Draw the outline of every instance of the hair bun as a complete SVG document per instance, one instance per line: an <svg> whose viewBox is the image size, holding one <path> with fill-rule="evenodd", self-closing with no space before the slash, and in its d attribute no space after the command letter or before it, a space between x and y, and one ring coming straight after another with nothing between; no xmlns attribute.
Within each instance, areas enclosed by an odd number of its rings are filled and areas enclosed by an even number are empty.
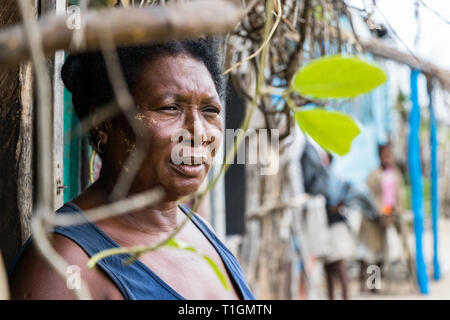
<svg viewBox="0 0 450 320"><path fill-rule="evenodd" d="M66 59L61 69L61 77L65 87L72 93L80 92L83 81L82 78L82 59L81 55L74 55L70 54Z"/></svg>

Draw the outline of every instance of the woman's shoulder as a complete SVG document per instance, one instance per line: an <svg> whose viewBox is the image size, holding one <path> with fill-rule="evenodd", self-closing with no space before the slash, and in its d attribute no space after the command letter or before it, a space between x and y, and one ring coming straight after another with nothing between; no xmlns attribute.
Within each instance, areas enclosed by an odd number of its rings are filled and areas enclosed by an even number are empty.
<svg viewBox="0 0 450 320"><path fill-rule="evenodd" d="M41 254L35 245L29 244L23 251L10 276L11 292L12 299L76 299L74 292L68 286L66 279L59 275L56 271ZM79 276L87 281L97 283L101 282L101 276L97 270L88 270L87 265L88 257L81 248L76 245L73 241L59 234L52 234L50 240L54 253L48 256L54 261L59 258L63 258L68 264L65 271L69 277L71 271L75 277ZM98 292L91 293L97 296Z"/></svg>
<svg viewBox="0 0 450 320"><path fill-rule="evenodd" d="M13 299L76 299L74 293L68 286L68 281L51 266L48 261L41 253L34 243L33 237L30 237L22 248L10 273L9 278L11 286L11 295ZM113 287L105 274L98 268L89 269L87 265L89 258L88 254L74 241L60 233L53 232L50 236L51 247L47 256L54 261L63 258L67 266L65 271L67 276L79 277L88 283L91 293L94 298L101 299L107 298L108 288ZM57 210L57 214L71 213L77 211L67 205L65 205ZM78 279L74 279L76 284Z"/></svg>

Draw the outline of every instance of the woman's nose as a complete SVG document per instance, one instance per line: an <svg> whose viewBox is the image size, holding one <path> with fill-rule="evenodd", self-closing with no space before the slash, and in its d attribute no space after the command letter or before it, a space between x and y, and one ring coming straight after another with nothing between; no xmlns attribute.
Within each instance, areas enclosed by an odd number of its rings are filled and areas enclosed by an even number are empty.
<svg viewBox="0 0 450 320"><path fill-rule="evenodd" d="M204 123L203 123L198 115L192 114L191 115L186 117L186 128L189 132L191 136L191 144L193 143L194 145L199 146L204 144L207 140L206 127Z"/></svg>
<svg viewBox="0 0 450 320"><path fill-rule="evenodd" d="M194 143L197 145L203 145L207 140L206 128L205 127L201 121L196 120L194 123Z"/></svg>

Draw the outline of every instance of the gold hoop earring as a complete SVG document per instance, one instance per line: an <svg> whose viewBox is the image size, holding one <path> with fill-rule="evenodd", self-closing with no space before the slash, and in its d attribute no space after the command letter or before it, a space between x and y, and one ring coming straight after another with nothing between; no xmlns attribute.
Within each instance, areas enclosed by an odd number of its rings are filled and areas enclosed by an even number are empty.
<svg viewBox="0 0 450 320"><path fill-rule="evenodd" d="M97 145L97 151L99 154L103 154L106 150L106 144L104 150L101 150L100 148L102 140L103 139L99 139Z"/></svg>

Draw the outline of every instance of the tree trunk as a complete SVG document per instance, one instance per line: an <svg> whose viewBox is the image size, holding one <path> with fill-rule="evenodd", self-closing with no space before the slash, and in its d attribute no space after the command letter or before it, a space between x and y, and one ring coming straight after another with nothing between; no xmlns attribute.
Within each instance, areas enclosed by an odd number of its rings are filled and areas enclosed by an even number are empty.
<svg viewBox="0 0 450 320"><path fill-rule="evenodd" d="M30 228L29 221L31 216L32 202L32 78L31 67L28 63L0 73L0 203L2 207L0 215L0 246L6 265L9 265L17 250L30 234ZM20 14L15 0L7 0L0 9L0 28L17 23L20 19Z"/></svg>

